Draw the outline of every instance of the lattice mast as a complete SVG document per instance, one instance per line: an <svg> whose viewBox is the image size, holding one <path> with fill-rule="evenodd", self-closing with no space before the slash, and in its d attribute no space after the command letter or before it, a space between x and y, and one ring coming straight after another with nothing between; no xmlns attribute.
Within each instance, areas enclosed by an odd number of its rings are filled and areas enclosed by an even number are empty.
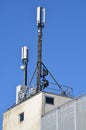
<svg viewBox="0 0 86 130"><path fill-rule="evenodd" d="M37 92L40 91L41 87L41 79L42 65L42 30L45 25L45 8L41 7L37 7L37 20L38 34L38 50L37 63Z"/></svg>

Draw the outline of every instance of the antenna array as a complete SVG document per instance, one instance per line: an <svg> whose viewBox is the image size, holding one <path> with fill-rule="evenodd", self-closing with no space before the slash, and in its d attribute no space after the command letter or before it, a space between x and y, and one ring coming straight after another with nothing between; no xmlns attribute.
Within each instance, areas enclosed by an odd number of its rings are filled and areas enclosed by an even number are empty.
<svg viewBox="0 0 86 130"><path fill-rule="evenodd" d="M45 8L41 7L37 7L37 19L38 35L38 50L37 61L37 65L30 82L28 86L27 85L27 73L28 57L28 50L27 46L22 47L22 53L21 58L23 65L22 64L21 68L24 72L24 83L23 85L19 85L17 88L16 100L16 104L20 103L21 102L27 98L33 95L38 92L43 90L48 86L50 86L50 83L47 79L46 81L46 76L49 74L53 80L56 86L57 85L59 89L59 94L66 96L67 96L71 97L71 93L73 91L71 91L72 89L68 87L67 86L67 90L62 88L64 87L62 86L56 81L54 77L49 71L43 63L42 60L42 30L45 25ZM30 86L35 74L36 72L36 87L34 87ZM29 94L28 92L29 89Z"/></svg>

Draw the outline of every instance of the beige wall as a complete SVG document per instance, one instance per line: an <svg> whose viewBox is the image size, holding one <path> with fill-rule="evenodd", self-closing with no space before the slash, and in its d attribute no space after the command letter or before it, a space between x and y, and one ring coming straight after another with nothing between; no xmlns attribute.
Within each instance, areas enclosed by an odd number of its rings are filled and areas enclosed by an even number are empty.
<svg viewBox="0 0 86 130"><path fill-rule="evenodd" d="M43 113L44 115L47 111L48 112L53 109L63 104L64 104L69 101L73 99L68 97L52 94L46 93L44 93L43 96ZM54 99L54 105L48 104L45 103L45 100L46 96L49 97L53 97Z"/></svg>
<svg viewBox="0 0 86 130"><path fill-rule="evenodd" d="M42 93L39 93L39 94L27 100L11 109L5 113L4 112L3 125L3 130L40 130L40 121L42 110ZM24 112L24 121L20 122L19 119L19 114L21 113Z"/></svg>
<svg viewBox="0 0 86 130"><path fill-rule="evenodd" d="M68 98L52 94L45 93L43 92L38 93L40 94L35 95L27 100L23 102L11 109L4 113L3 118L3 130L41 130L40 128L41 122L40 124L41 120L41 115L42 115L47 112L55 108L60 105L64 104L64 103L69 101L70 100L72 99L70 98ZM54 97L54 105L50 105L45 103L45 97L47 97L45 96ZM21 113L24 112L24 121L20 122L19 119L19 114Z"/></svg>

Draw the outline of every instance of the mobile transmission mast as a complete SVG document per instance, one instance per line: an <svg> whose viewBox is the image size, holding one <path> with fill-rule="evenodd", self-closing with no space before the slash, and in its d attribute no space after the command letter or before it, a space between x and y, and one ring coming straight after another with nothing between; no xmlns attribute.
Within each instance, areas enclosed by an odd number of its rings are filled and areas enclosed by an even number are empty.
<svg viewBox="0 0 86 130"><path fill-rule="evenodd" d="M41 87L41 78L42 64L42 29L45 25L45 8L41 7L37 7L37 20L38 34L38 51L37 64L37 92L40 91Z"/></svg>
<svg viewBox="0 0 86 130"><path fill-rule="evenodd" d="M22 53L21 57L23 65L22 64L21 68L24 72L24 86L27 86L27 70L28 58L28 50L27 46L23 46L25 47L22 47Z"/></svg>
<svg viewBox="0 0 86 130"><path fill-rule="evenodd" d="M27 88L27 72L28 58L28 50L27 46L23 46L25 47L22 47L22 50L21 57L23 65L19 67L24 71L24 81L23 85L21 85L17 86L16 91L16 104L17 104L23 101L28 97Z"/></svg>

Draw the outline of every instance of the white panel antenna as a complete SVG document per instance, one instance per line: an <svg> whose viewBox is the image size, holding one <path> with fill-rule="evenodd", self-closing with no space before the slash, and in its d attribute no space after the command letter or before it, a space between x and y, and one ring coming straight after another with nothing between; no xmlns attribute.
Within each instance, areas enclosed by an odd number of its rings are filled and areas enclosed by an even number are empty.
<svg viewBox="0 0 86 130"><path fill-rule="evenodd" d="M23 46L25 47L22 47L22 53L21 58L24 62L24 60L28 61L28 50L27 46Z"/></svg>
<svg viewBox="0 0 86 130"><path fill-rule="evenodd" d="M44 27L45 23L45 8L41 7L37 7L37 26L39 27L41 27L39 26Z"/></svg>
<svg viewBox="0 0 86 130"><path fill-rule="evenodd" d="M41 21L40 22L41 19L41 12L40 14L41 10L41 7L37 7L37 26Z"/></svg>
<svg viewBox="0 0 86 130"><path fill-rule="evenodd" d="M44 7L42 10L43 18L43 20L42 20L45 25L46 20L45 22L45 12L46 14L45 9Z"/></svg>

